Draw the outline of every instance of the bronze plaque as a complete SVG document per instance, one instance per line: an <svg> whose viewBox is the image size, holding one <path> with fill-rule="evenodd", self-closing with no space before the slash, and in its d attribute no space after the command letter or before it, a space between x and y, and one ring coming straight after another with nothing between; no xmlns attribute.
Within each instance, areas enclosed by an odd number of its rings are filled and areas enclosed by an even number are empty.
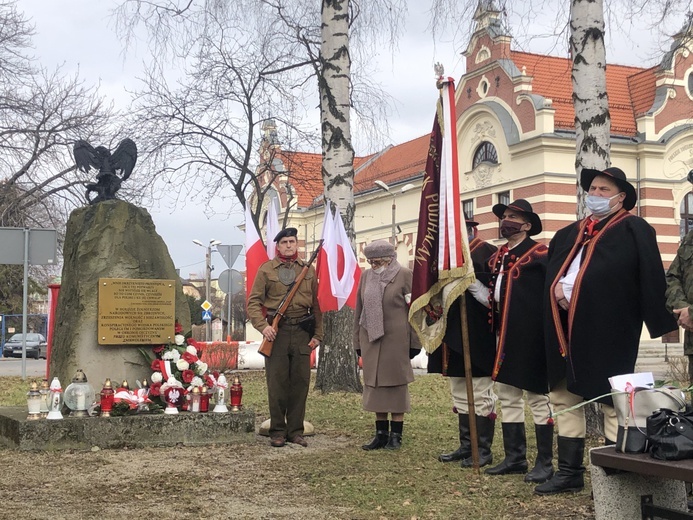
<svg viewBox="0 0 693 520"><path fill-rule="evenodd" d="M175 324L175 280L100 278L99 282L98 301L98 344L103 345L152 344L163 344L171 342Z"/></svg>

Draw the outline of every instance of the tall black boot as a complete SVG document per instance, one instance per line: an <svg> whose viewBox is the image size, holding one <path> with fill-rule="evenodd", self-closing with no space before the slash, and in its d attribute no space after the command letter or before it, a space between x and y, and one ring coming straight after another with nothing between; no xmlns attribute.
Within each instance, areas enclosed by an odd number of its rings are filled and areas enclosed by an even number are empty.
<svg viewBox="0 0 693 520"><path fill-rule="evenodd" d="M525 423L509 423L503 422L502 425L505 459L498 465L484 471L490 475L501 475L527 473L528 465L526 458L526 444Z"/></svg>
<svg viewBox="0 0 693 520"><path fill-rule="evenodd" d="M384 448L390 450L395 450L400 448L401 444L403 428L403 421L390 421L390 431L388 440Z"/></svg>
<svg viewBox="0 0 693 520"><path fill-rule="evenodd" d="M471 444L470 437L469 414L458 414L459 432L459 437L460 445L454 452L439 455L438 460L445 463L448 462L460 461L471 456Z"/></svg>
<svg viewBox="0 0 693 520"><path fill-rule="evenodd" d="M558 470L551 479L535 488L534 493L541 495L549 495L567 492L576 492L581 491L584 487L584 474L585 468L583 465L585 438L573 438L563 437L559 435L557 439L558 457Z"/></svg>
<svg viewBox="0 0 693 520"><path fill-rule="evenodd" d="M379 420L375 422L376 426L376 435L368 444L362 445L362 449L370 451L370 450L374 450L384 448L388 441L389 437L388 424L387 420Z"/></svg>
<svg viewBox="0 0 693 520"><path fill-rule="evenodd" d="M537 456L534 468L524 477L524 481L540 484L545 482L552 477L554 472L552 464L553 452L553 440L554 424L549 424L541 425L535 424L535 430L537 449Z"/></svg>
<svg viewBox="0 0 693 520"><path fill-rule="evenodd" d="M485 416L480 416L476 415L477 434L478 440L479 462L479 467L483 467L491 463L493 459L491 448L493 442L495 426L495 413L493 417ZM473 467L471 453L469 457L462 460L461 467L466 468Z"/></svg>

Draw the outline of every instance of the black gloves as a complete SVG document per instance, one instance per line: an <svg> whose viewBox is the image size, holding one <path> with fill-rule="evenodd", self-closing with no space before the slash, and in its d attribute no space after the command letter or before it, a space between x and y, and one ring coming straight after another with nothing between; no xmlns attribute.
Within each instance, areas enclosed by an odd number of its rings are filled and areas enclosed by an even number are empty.
<svg viewBox="0 0 693 520"><path fill-rule="evenodd" d="M415 357L420 353L421 349L411 349L410 347L409 352L409 359L413 359Z"/></svg>

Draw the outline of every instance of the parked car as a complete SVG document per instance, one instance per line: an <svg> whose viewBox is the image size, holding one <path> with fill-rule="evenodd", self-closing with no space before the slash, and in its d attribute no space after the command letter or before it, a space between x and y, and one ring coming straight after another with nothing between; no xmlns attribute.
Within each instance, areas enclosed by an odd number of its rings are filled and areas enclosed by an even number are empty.
<svg viewBox="0 0 693 520"><path fill-rule="evenodd" d="M38 359L47 357L47 345L45 337L41 334L37 333L27 333L26 342L26 357ZM22 344L23 334L15 334L8 339L3 348L3 356L8 357L22 357Z"/></svg>

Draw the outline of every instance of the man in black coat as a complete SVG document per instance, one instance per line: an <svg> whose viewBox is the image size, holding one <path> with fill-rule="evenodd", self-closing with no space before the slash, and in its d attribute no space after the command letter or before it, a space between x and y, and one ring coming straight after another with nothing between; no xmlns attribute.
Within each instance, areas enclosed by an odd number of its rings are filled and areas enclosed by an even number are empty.
<svg viewBox="0 0 693 520"><path fill-rule="evenodd" d="M501 235L509 241L489 260L492 272L489 294L493 329L497 335L497 345L492 377L496 382L496 392L501 403L503 439L505 458L499 465L486 470L486 474L495 475L526 473L524 481L539 483L548 480L553 474L552 459L553 423L549 404L543 329L543 297L546 269L547 247L529 238L541 232L543 224L526 199L519 199L509 205L497 204L491 209L501 222ZM529 473L526 455L525 409L524 393L534 420L538 452L534 467Z"/></svg>
<svg viewBox="0 0 693 520"><path fill-rule="evenodd" d="M586 205L592 215L558 231L550 243L546 288L546 345L551 401L556 413L610 392L609 377L634 371L643 321L654 339L676 328L676 324L665 308L665 276L654 229L643 219L629 213L637 201L636 191L619 168L612 167L604 170L582 169L580 181L581 187L587 192ZM584 438L586 433L584 409L580 407L558 416L558 471L551 480L537 487L535 493L544 495L581 490L584 486L583 473ZM616 441L617 423L611 398L600 398L605 421L604 430L607 443Z"/></svg>
<svg viewBox="0 0 693 520"><path fill-rule="evenodd" d="M492 462L491 446L494 434L496 397L493 391L493 382L490 376L495 356L495 338L487 321L487 303L478 302L472 294L473 286L462 296L454 301L449 310L447 317L446 332L441 346L428 356L428 373L439 373L449 378L454 409L458 415L458 425L460 445L457 449L450 453L441 454L438 458L441 462L450 462L461 461L461 467L472 467L468 400L467 396L461 325L461 297L465 298L469 336L473 391L480 460L480 468ZM488 284L489 269L486 260L498 249L475 236L478 223L466 218L466 223L471 257L478 282Z"/></svg>

